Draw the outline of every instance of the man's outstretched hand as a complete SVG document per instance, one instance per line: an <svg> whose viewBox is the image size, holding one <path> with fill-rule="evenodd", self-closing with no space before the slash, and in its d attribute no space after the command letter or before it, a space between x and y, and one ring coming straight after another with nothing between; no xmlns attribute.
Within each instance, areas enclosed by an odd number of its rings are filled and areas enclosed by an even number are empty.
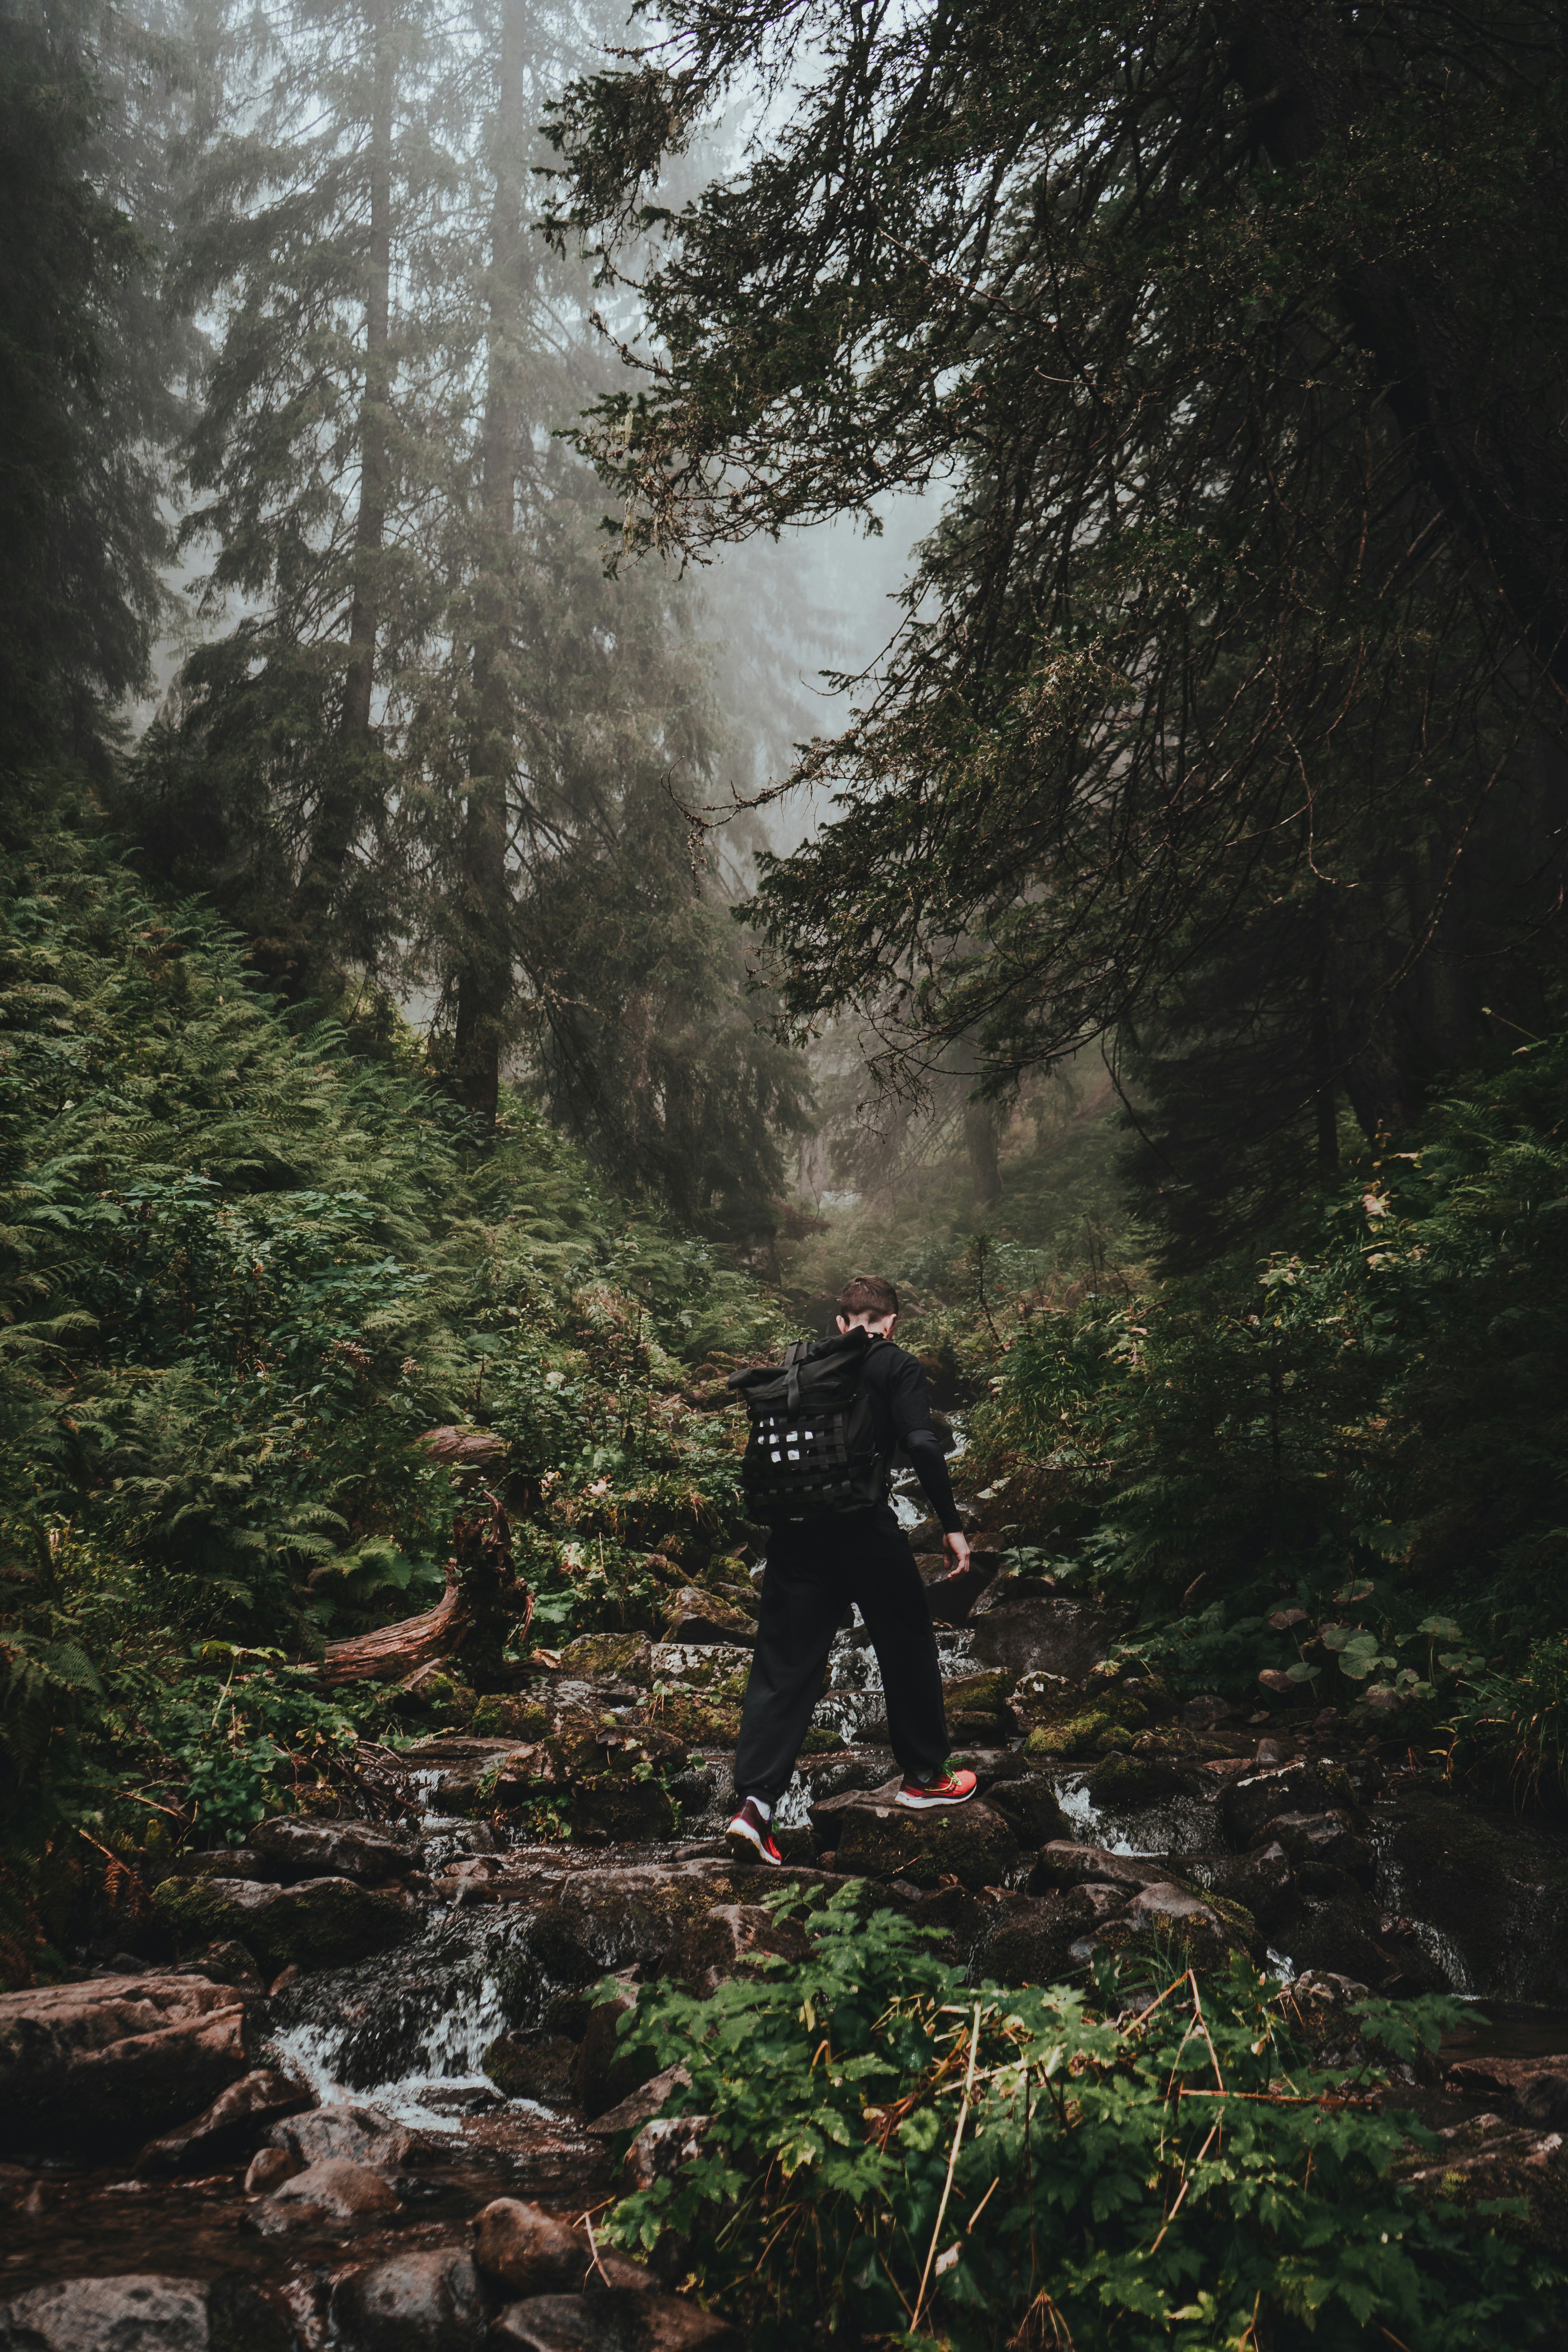
<svg viewBox="0 0 1568 2352"><path fill-rule="evenodd" d="M943 1553L950 1571L956 1573L963 1570L969 1562L970 1548L967 1537L961 1532L944 1534L942 1543Z"/></svg>

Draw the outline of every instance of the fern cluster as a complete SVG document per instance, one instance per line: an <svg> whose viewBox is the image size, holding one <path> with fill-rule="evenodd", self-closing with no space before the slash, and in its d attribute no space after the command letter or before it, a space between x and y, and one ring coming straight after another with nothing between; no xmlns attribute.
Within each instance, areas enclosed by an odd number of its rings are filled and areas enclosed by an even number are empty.
<svg viewBox="0 0 1568 2352"><path fill-rule="evenodd" d="M258 992L238 945L197 908L153 901L56 781L14 783L0 826L0 1820L13 1916L8 1967L19 1972L37 1922L58 1921L95 1850L99 1870L167 1836L241 1832L286 1785L279 1775L300 1748L337 1748L387 1715L384 1696L328 1705L309 1671L328 1639L419 1610L440 1591L455 1496L449 1475L414 1443L425 1429L478 1412L508 1439L521 1508L520 1550L545 1623L562 1631L653 1614L658 1586L647 1558L699 1563L739 1525L731 1439L679 1402L693 1362L765 1341L773 1310L709 1249L603 1192L574 1152L525 1106L508 1105L494 1153L472 1152L465 1118L428 1079L409 1040L375 1064L355 1058L331 1023L300 1028Z"/></svg>

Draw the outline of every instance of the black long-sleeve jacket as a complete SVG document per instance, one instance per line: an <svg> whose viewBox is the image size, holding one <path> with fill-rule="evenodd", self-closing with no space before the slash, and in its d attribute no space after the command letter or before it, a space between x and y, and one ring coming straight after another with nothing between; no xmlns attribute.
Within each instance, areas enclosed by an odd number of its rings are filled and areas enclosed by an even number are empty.
<svg viewBox="0 0 1568 2352"><path fill-rule="evenodd" d="M942 1448L931 1423L931 1411L924 1370L916 1358L889 1340L875 1343L867 1356L862 1377L870 1402L879 1449L888 1460L900 1448L908 1457L944 1532L957 1533L963 1528Z"/></svg>

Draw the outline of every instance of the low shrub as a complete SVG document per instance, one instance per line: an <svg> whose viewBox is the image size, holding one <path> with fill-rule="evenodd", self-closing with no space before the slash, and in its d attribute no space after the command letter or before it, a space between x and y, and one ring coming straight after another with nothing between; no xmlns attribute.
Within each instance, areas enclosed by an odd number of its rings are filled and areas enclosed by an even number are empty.
<svg viewBox="0 0 1568 2352"><path fill-rule="evenodd" d="M973 1986L931 1950L930 1935L845 1889L814 1910L810 1958L771 1961L700 2000L667 1984L646 1990L621 2029L629 2045L689 2075L665 2111L709 2118L696 2159L618 2202L607 2227L622 2247L644 2252L672 2231L700 2291L765 2347L800 2345L807 2312L816 2342L968 2352L1073 2347L1076 2352L1343 2352L1385 2342L1439 2352L1524 2342L1561 2282L1498 2227L1504 2209L1422 2205L1391 2174L1420 2126L1380 2105L1379 2045L1393 2059L1435 2045L1450 2004L1364 2001L1356 2012L1366 2063L1351 2078L1315 2068L1272 1984L1244 1967L1204 1984L1174 1965L1169 1981L1142 1985L1104 1962L1092 1990ZM813 1899L784 1895L781 1911L810 1910Z"/></svg>

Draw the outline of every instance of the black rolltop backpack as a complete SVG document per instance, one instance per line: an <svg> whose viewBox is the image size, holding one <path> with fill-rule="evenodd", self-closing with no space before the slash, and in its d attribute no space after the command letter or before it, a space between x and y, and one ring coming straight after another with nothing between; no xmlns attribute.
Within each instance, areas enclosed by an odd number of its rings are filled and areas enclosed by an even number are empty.
<svg viewBox="0 0 1568 2352"><path fill-rule="evenodd" d="M745 1404L752 1421L741 1473L748 1510L754 1521L767 1524L874 1507L887 1492L887 1465L878 1448L862 1371L872 1347L880 1343L859 1326L846 1334L790 1346L780 1366L755 1366L731 1375L729 1383Z"/></svg>

